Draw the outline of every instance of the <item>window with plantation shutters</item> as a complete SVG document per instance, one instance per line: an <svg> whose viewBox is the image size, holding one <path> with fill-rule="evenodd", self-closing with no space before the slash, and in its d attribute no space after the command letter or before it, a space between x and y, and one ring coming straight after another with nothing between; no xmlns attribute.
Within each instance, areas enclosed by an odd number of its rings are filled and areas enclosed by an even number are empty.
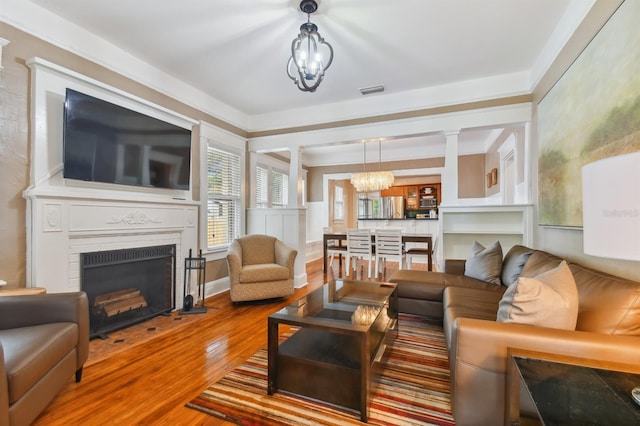
<svg viewBox="0 0 640 426"><path fill-rule="evenodd" d="M207 150L207 245L209 250L214 250L226 246L234 239L240 236L241 226L241 157L236 153L215 147L209 144Z"/></svg>
<svg viewBox="0 0 640 426"><path fill-rule="evenodd" d="M269 170L265 168L261 167L256 167L256 208L269 208Z"/></svg>
<svg viewBox="0 0 640 426"><path fill-rule="evenodd" d="M288 203L288 175L274 170L272 172L272 207L277 208L287 207Z"/></svg>
<svg viewBox="0 0 640 426"><path fill-rule="evenodd" d="M283 208L288 206L288 174L279 171L269 166L256 166L255 188L256 208Z"/></svg>
<svg viewBox="0 0 640 426"><path fill-rule="evenodd" d="M334 189L334 219L339 220L344 220L344 193L342 187L336 185Z"/></svg>

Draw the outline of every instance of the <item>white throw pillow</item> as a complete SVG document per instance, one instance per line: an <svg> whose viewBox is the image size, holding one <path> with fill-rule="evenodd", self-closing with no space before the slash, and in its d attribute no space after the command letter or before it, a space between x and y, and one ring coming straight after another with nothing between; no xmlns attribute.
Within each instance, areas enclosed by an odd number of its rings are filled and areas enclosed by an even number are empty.
<svg viewBox="0 0 640 426"><path fill-rule="evenodd" d="M464 275L473 278L498 285L501 285L502 257L502 249L499 241L486 248L476 241L474 241L471 251L465 262L465 270Z"/></svg>
<svg viewBox="0 0 640 426"><path fill-rule="evenodd" d="M562 261L558 267L531 278L520 277L514 284L508 287L500 302L497 317L497 322L526 324L560 329L575 330L577 321L579 300L575 281L566 261Z"/></svg>

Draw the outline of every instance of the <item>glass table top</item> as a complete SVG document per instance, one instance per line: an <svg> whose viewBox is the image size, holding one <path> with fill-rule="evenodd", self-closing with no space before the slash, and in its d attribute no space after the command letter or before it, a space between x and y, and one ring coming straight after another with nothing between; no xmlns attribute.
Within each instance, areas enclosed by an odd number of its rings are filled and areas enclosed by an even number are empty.
<svg viewBox="0 0 640 426"><path fill-rule="evenodd" d="M640 385L640 375L593 368L516 356L514 360L524 383L535 404L540 418L545 425L633 425L640 424L640 406L634 400L631 393L634 388Z"/></svg>
<svg viewBox="0 0 640 426"><path fill-rule="evenodd" d="M296 322L323 323L359 326L366 326L374 322L381 312L386 315L386 309L383 309L396 289L396 284L380 282L361 281L337 279L329 282L272 315L280 319L288 319Z"/></svg>

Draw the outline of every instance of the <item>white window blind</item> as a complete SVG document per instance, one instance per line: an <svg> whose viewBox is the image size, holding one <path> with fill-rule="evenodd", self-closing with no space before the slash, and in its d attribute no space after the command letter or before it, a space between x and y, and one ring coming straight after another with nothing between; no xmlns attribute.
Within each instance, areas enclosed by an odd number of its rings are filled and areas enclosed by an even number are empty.
<svg viewBox="0 0 640 426"><path fill-rule="evenodd" d="M241 158L238 154L208 145L207 154L207 241L208 249L213 250L226 246L234 239L240 235L241 213L240 209L241 205Z"/></svg>
<svg viewBox="0 0 640 426"><path fill-rule="evenodd" d="M335 186L334 195L334 219L339 220L344 219L344 194L342 186Z"/></svg>
<svg viewBox="0 0 640 426"><path fill-rule="evenodd" d="M269 170L262 167L256 167L256 208L269 208Z"/></svg>
<svg viewBox="0 0 640 426"><path fill-rule="evenodd" d="M288 206L288 175L274 170L272 172L272 207L280 207L280 208Z"/></svg>
<svg viewBox="0 0 640 426"><path fill-rule="evenodd" d="M255 188L256 208L283 208L288 206L288 174L276 170L268 166L264 167L258 166L256 168Z"/></svg>

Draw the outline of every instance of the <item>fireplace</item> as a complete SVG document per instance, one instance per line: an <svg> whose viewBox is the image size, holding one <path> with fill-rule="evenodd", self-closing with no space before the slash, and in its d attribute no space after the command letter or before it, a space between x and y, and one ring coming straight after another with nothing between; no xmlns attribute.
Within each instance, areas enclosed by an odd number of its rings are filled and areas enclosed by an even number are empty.
<svg viewBox="0 0 640 426"><path fill-rule="evenodd" d="M176 245L162 245L158 246L132 248L84 253L80 254L81 277L80 275L81 287L87 294L90 308L90 337L106 337L106 333L167 313L175 308L176 252Z"/></svg>

